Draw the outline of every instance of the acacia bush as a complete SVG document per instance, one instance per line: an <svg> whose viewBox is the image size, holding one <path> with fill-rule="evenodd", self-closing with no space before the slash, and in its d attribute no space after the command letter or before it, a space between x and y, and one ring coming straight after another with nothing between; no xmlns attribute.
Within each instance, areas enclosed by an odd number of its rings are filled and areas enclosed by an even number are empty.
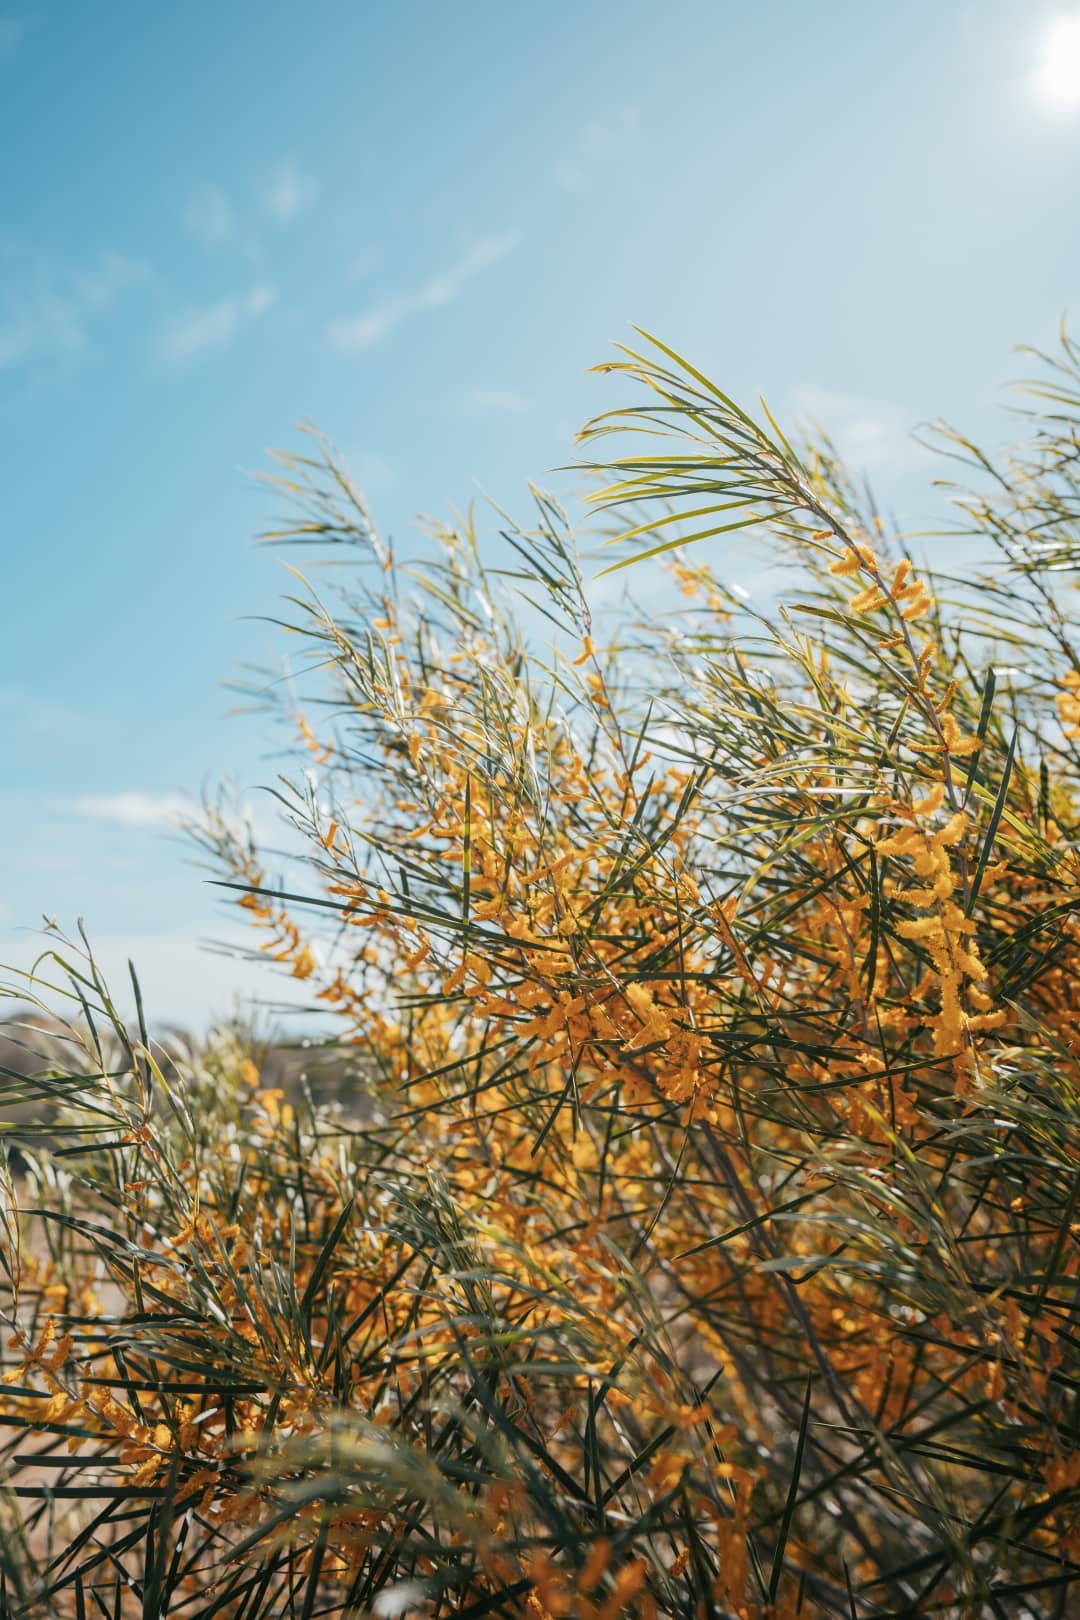
<svg viewBox="0 0 1080 1620"><path fill-rule="evenodd" d="M651 339L610 367L637 396L583 432L595 503L625 561L664 552L685 601L599 634L564 512L538 491L531 525L504 524L504 568L485 563L470 519L436 527L427 558L400 564L330 450L287 459L278 485L300 512L278 539L315 544L342 567L290 599L287 626L308 660L296 770L276 791L307 852L279 882L246 829L213 804L197 834L256 931L253 945L306 988L365 1077L334 1107L263 1086L260 1053L231 1030L170 1056L120 1017L89 955L53 950L73 998L66 1059L5 1083L11 1100L48 1110L48 1141L22 1129L5 1222L3 1603L9 1616L570 1617L1067 1616L1080 1568L1078 1409L1080 665L1069 606L1080 555L1080 358L1066 339L1028 390L1023 442L995 463L955 435L942 440L974 487L952 487L956 533L983 537L986 558L962 577L918 563L820 441L794 444ZM785 565L780 603L757 605L723 583L723 534L740 528ZM514 593L555 625L549 654L514 622Z"/></svg>

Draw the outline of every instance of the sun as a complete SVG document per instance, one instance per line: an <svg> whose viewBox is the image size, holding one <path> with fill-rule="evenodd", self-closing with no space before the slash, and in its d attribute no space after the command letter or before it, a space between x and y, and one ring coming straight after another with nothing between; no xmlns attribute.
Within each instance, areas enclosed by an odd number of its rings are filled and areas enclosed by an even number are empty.
<svg viewBox="0 0 1080 1620"><path fill-rule="evenodd" d="M1080 108L1080 14L1058 16L1049 23L1043 36L1040 59L1035 74L1036 91L1047 105L1063 109Z"/></svg>

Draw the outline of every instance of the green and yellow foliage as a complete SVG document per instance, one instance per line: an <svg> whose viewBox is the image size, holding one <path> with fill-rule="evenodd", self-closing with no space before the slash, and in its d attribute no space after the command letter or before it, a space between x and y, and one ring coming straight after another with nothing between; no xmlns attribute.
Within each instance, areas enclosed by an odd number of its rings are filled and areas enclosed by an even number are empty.
<svg viewBox="0 0 1080 1620"><path fill-rule="evenodd" d="M228 1033L172 1058L120 1020L89 958L55 952L72 973L71 1059L7 1090L54 1112L45 1145L23 1131L7 1216L6 1342L0 1411L8 1487L3 1569L10 1616L505 1617L521 1620L1069 1615L1080 1573L1080 1253L1080 661L1070 622L1080 547L1080 370L1068 342L1029 393L1028 438L998 466L952 437L978 488L953 490L959 533L984 539L986 559L961 579L919 563L848 482L827 443L793 447L765 412L761 424L659 344L611 366L641 397L585 430L596 495L629 559L669 552L681 609L595 624L564 513L538 492L532 527L505 527L506 568L485 565L470 520L434 530L434 557L401 565L330 452L289 459L279 484L301 509L289 534L343 561L333 593L302 586L289 609L311 676L304 711L291 713L301 765L279 794L307 852L296 876L279 883L246 832L211 807L199 833L267 957L304 985L368 1079L334 1109L263 1086L258 1053ZM779 606L756 606L724 583L724 534L736 529L784 565ZM519 629L506 602L515 590L557 626L547 657Z"/></svg>

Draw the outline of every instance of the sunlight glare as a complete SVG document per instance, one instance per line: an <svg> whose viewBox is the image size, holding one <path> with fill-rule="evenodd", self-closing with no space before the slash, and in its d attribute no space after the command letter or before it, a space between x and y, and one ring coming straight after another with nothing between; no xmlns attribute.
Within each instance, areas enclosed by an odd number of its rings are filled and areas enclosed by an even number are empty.
<svg viewBox="0 0 1080 1620"><path fill-rule="evenodd" d="M1058 16L1048 26L1043 37L1041 57L1035 76L1038 95L1049 105L1064 109L1080 108L1080 14Z"/></svg>

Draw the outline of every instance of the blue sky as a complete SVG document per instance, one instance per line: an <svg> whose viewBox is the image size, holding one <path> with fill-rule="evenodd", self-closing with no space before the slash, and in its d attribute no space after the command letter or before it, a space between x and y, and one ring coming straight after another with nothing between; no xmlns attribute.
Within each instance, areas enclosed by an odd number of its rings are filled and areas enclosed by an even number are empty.
<svg viewBox="0 0 1080 1620"><path fill-rule="evenodd" d="M1058 318L1080 298L1080 27L1069 8L1030 0L909 0L900 7L855 0L585 4L279 3L0 3L0 539L3 561L0 715L6 736L0 800L0 960L27 963L42 912L69 926L82 914L108 965L135 955L157 1016L198 1022L252 977L198 946L232 926L164 823L177 795L231 773L247 792L278 769L263 721L231 718L222 679L274 649L265 615L286 583L275 557L250 541L277 513L253 479L271 446L296 446L295 423L314 419L340 444L385 528L405 542L416 514L466 502L479 485L518 510L529 477L569 494L574 481L548 472L568 460L574 429L617 395L587 371L635 321L661 334L742 398L761 392L785 415L816 414L912 523L932 511L909 428L939 414L991 439L1002 431L1000 385L1017 370L1013 342L1052 343Z"/></svg>

